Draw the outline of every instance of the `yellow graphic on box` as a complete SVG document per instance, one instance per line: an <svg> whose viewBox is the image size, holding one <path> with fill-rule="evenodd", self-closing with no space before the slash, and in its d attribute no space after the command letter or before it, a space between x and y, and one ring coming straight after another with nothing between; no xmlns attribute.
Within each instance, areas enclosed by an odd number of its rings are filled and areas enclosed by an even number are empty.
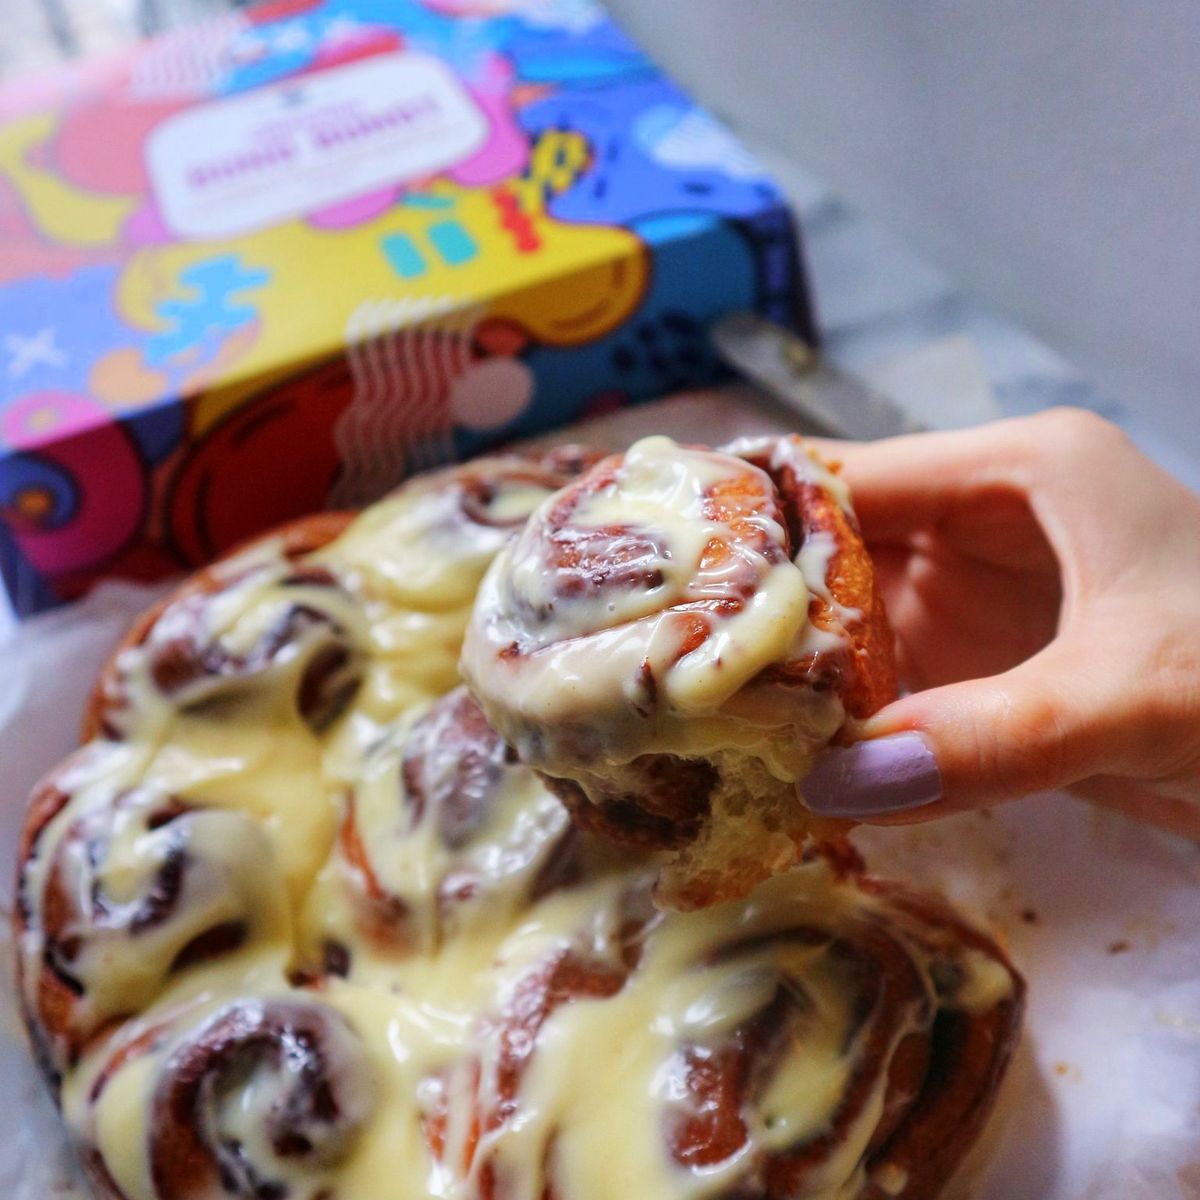
<svg viewBox="0 0 1200 1200"><path fill-rule="evenodd" d="M620 227L568 224L555 220L544 210L545 182L534 177L487 188L462 188L449 181L436 181L408 203L402 201L371 222L349 229L326 231L300 219L223 242L146 248L129 259L116 293L119 312L132 323L154 331L168 328L161 314L164 303L188 301L187 269L202 261L234 255L246 268L265 272L270 283L255 291L256 337L244 350L221 398L211 398L196 423L204 425L241 401L237 378L260 382L276 368L294 370L296 361L334 353L343 344L342 331L363 298L424 297L486 304L489 315L513 321L541 344L562 345L587 342L619 326L637 308L647 282L647 264L643 244L635 234ZM562 176L561 159L551 166Z"/></svg>

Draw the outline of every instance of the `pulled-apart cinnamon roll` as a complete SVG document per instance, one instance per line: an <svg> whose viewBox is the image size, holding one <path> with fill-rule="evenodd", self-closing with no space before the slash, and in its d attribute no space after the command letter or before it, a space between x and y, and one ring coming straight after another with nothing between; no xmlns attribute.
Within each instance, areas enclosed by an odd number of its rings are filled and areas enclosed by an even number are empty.
<svg viewBox="0 0 1200 1200"><path fill-rule="evenodd" d="M464 647L463 672L491 722L565 801L580 824L622 841L679 852L659 891L665 902L688 907L743 893L762 877L795 862L811 832L830 837L837 827L806 815L795 788L816 754L852 720L866 716L895 695L891 636L844 485L796 437L745 442L722 452L679 445L658 436L638 442L627 453L604 460L538 507L519 537L497 557L480 590Z"/></svg>

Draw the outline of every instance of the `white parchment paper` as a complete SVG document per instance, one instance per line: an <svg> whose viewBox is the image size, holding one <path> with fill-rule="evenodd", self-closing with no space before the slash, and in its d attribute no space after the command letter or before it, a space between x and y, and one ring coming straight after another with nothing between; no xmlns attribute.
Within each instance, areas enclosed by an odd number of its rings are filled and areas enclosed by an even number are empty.
<svg viewBox="0 0 1200 1200"><path fill-rule="evenodd" d="M1029 1004L1023 1048L1006 1087L974 1194L981 1200L1194 1200L1200 1196L1200 848L1060 795L1031 797L988 815L970 815L923 826L862 831L859 841L877 874L905 877L942 890L1005 939L1029 983ZM39 775L73 747L83 701L105 655L132 617L158 594L156 590L109 584L75 608L27 623L0 650L0 896L8 907L20 824L26 796ZM0 1092L9 1108L0 1124L0 1195L16 1200L83 1200L55 1114L30 1064L13 1003L8 940L3 936L3 990L0 994ZM748 399L744 391L674 400L611 417L579 434L592 442L617 446L646 431L709 442L787 427L786 417Z"/></svg>

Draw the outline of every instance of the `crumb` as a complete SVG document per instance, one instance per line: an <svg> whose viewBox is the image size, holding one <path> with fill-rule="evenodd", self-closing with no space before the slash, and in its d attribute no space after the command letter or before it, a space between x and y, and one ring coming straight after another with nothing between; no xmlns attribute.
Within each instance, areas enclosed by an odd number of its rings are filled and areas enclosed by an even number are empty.
<svg viewBox="0 0 1200 1200"><path fill-rule="evenodd" d="M1035 925L1039 923L1039 915L1035 909L1027 907L1022 909L1020 915L1022 921L1028 925Z"/></svg>
<svg viewBox="0 0 1200 1200"><path fill-rule="evenodd" d="M1152 950L1157 950L1163 941L1173 936L1178 930L1174 923L1163 920L1159 914L1149 912L1129 918L1123 925L1124 940L1145 945Z"/></svg>
<svg viewBox="0 0 1200 1200"><path fill-rule="evenodd" d="M1184 1186L1187 1194L1193 1194L1200 1189L1200 1161L1180 1167L1177 1171L1178 1181Z"/></svg>
<svg viewBox="0 0 1200 1200"><path fill-rule="evenodd" d="M1158 1025L1170 1029L1184 1032L1193 1037L1200 1034L1200 1024L1196 1023L1195 1019L1173 1012L1160 1011L1155 1014L1155 1020Z"/></svg>
<svg viewBox="0 0 1200 1200"><path fill-rule="evenodd" d="M1116 955L1128 952L1131 948L1130 943L1126 940L1122 939L1110 943L1107 948L1108 955Z"/></svg>
<svg viewBox="0 0 1200 1200"><path fill-rule="evenodd" d="M1065 1061L1059 1061L1054 1064L1053 1070L1056 1076L1067 1079L1071 1082L1082 1082L1082 1072L1080 1068Z"/></svg>

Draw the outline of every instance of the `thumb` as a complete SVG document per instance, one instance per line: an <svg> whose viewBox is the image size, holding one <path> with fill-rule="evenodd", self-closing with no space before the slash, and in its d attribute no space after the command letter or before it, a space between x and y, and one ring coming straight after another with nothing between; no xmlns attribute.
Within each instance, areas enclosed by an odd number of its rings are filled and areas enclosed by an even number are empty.
<svg viewBox="0 0 1200 1200"><path fill-rule="evenodd" d="M901 823L998 803L1034 792L1069 786L1096 774L1127 769L1129 730L1121 728L1126 704L1112 683L1080 669L1080 658L1061 639L1023 664L1003 674L919 692L889 705L859 727L855 744L826 751L800 786L805 803L817 813L880 823Z"/></svg>

